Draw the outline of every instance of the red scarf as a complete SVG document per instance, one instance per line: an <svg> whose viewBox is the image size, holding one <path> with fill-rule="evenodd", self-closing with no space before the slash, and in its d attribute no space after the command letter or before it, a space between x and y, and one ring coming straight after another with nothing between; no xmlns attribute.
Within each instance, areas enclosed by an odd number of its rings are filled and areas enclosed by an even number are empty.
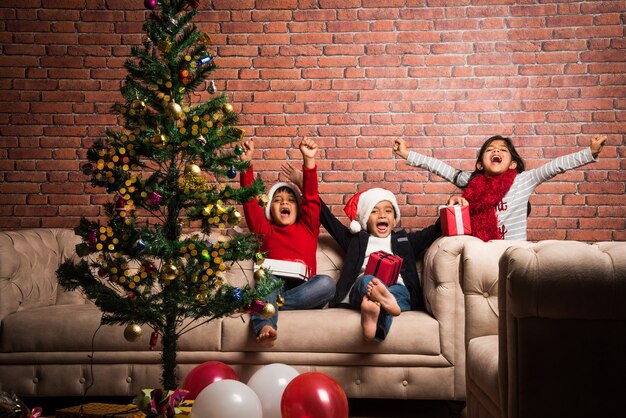
<svg viewBox="0 0 626 418"><path fill-rule="evenodd" d="M517 173L515 169L509 169L504 173L495 177L487 177L483 174L476 175L469 183L462 196L469 202L472 233L475 237L479 238L486 242L493 239L502 239L498 229L496 211L495 206L501 201L508 191L513 183Z"/></svg>

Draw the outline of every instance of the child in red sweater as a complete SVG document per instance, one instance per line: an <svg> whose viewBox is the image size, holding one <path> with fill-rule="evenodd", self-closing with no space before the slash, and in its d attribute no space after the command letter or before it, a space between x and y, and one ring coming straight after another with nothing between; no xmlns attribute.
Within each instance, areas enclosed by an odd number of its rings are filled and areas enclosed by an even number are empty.
<svg viewBox="0 0 626 418"><path fill-rule="evenodd" d="M296 261L306 265L311 277L306 281L285 280L285 285L270 295L267 300L275 306L275 314L270 318L264 318L258 313L252 313L252 326L259 344L269 347L273 346L277 338L278 310L289 310L322 308L335 294L335 282L330 276L316 274L316 252L320 227L320 216L321 208L318 190L317 168L315 159L318 149L317 143L306 138L301 141L299 148L303 157L303 179L302 196L297 187L289 183L277 183L268 192L269 204L263 209L256 198L244 204L244 214L247 224L251 231L262 238L262 249L270 259ZM243 153L240 159L251 162L255 143L249 139L242 142ZM252 163L249 169L241 175L241 186L249 186L254 180ZM276 299L280 293L284 299L284 304L277 306Z"/></svg>

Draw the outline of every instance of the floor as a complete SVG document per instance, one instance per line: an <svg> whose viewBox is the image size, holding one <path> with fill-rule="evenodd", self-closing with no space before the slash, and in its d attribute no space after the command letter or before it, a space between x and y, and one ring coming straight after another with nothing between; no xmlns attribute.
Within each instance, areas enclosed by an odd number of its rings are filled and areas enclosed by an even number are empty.
<svg viewBox="0 0 626 418"><path fill-rule="evenodd" d="M458 418L464 403L460 402L411 400L353 399L349 399L349 418ZM43 407L42 418L49 417L54 417L54 413L58 409L94 402L112 403L125 405L132 402L132 398L78 398L29 398L22 399L30 409L37 406Z"/></svg>

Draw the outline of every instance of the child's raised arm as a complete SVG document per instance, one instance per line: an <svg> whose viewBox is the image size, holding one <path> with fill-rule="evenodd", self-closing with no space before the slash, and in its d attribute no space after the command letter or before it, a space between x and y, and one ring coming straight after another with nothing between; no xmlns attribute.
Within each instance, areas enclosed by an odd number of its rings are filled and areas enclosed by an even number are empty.
<svg viewBox="0 0 626 418"><path fill-rule="evenodd" d="M592 153L592 157L596 158L603 148L606 141L607 141L607 137L604 135L595 135L591 140L590 148Z"/></svg>
<svg viewBox="0 0 626 418"><path fill-rule="evenodd" d="M243 148L243 152L239 158L243 161L252 161L252 157L254 152L254 143L252 139L244 139L241 144L242 150Z"/></svg>
<svg viewBox="0 0 626 418"><path fill-rule="evenodd" d="M393 149L395 153L395 154L404 159L408 158L409 151L406 145L406 141L403 139L398 138L394 140Z"/></svg>
<svg viewBox="0 0 626 418"><path fill-rule="evenodd" d="M299 147L303 157L303 163L304 167L310 169L315 168L316 164L315 158L318 150L318 145L314 141L306 137L302 139Z"/></svg>

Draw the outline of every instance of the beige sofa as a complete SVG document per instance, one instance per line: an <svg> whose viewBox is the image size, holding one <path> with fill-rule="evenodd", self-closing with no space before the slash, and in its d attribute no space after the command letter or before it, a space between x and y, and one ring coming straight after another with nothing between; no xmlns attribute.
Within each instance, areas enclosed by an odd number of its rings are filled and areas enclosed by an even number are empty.
<svg viewBox="0 0 626 418"><path fill-rule="evenodd" d="M494 258L491 254L502 252L502 242L466 246L463 251L463 288L466 304L467 382L467 413L470 418L614 417L624 416L623 393L626 368L626 242L603 242L592 244L570 241L543 241L537 243L519 242L506 249L501 257Z"/></svg>
<svg viewBox="0 0 626 418"><path fill-rule="evenodd" d="M472 238L441 238L428 250L423 262L425 295L431 312L405 312L395 319L389 335L384 343L363 343L361 334L359 312L343 309L281 312L279 319L279 340L273 349L263 349L255 342L246 316L216 320L197 328L180 339L177 359L179 382L195 366L209 360L221 361L233 367L244 383L258 368L271 363L286 363L301 371L319 371L336 379L350 398L386 398L452 400L465 400L464 319L463 297L459 284L460 255L465 241ZM22 397L76 396L134 396L142 389L159 387L161 369L159 346L152 352L149 348L150 329L144 327L143 337L136 343L127 342L123 336L123 326L100 326L100 311L79 294L66 292L57 285L55 270L64 259L76 257L74 247L79 240L70 229L33 229L0 233L0 384L3 390L11 390ZM318 250L318 272L337 278L343 256L328 235L322 235ZM227 279L235 284L252 280L252 262L232 266Z"/></svg>

